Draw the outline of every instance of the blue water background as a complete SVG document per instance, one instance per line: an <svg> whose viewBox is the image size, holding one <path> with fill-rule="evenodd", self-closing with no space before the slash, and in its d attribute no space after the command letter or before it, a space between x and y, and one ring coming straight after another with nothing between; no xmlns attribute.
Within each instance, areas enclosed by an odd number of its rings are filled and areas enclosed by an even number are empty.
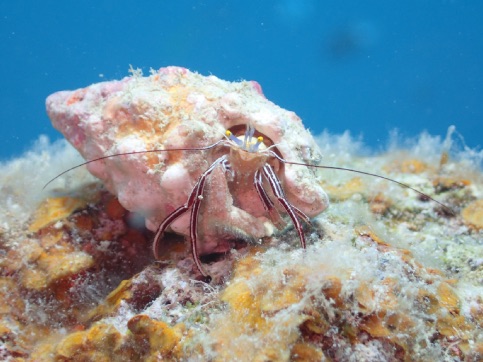
<svg viewBox="0 0 483 362"><path fill-rule="evenodd" d="M28 149L39 134L48 134L53 140L63 137L52 128L45 112L44 100L49 94L59 90L74 89L105 80L118 79L126 76L130 64L144 70L177 64L204 74L212 74L227 80L257 80L270 100L297 113L315 134L327 129L336 134L349 129L353 135L363 135L366 144L378 149L385 146L390 129L398 128L402 136L415 136L423 130L444 136L449 125L455 124L469 146L483 145L483 1L390 0L372 1L315 0L145 1L24 1L0 0L1 79L0 96L0 116L2 128L0 161L15 156Z"/></svg>

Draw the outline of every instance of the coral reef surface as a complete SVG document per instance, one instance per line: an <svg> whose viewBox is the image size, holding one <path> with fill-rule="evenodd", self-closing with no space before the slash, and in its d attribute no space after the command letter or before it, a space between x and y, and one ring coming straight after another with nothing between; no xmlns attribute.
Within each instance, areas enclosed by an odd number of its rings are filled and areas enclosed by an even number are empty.
<svg viewBox="0 0 483 362"><path fill-rule="evenodd" d="M300 249L297 231L289 226L260 240L232 239L226 252L208 254L201 259L214 280L208 284L199 280L186 240L176 233L165 235L159 260L155 261L150 248L154 232L145 227L142 210L131 211L117 196L116 182L127 183L121 171L131 156L99 161L104 164L90 167L105 183L91 177L82 166L60 177L45 190L41 187L57 174L82 162L71 146L64 141L51 145L42 137L37 146L23 157L1 165L0 214L0 358L9 361L471 361L483 360L483 175L481 171L482 153L454 145L454 129L450 129L445 140L425 134L403 145L394 141L387 151L374 155L347 134L335 136L325 133L312 140L305 130L301 141L312 150L293 144L278 146L286 139L271 135L282 156L308 161L311 155L323 155L323 164L358 169L391 177L420 190L451 208L445 207L396 184L380 179L344 171L318 169L306 171L316 196L323 187L331 199L331 206L304 227L308 249ZM180 152L174 155L135 157L131 168L145 171L144 175L166 174L165 167L192 157L191 153ZM131 100L144 98L133 89L133 99L113 101L124 120L136 103L149 120L161 116L144 103ZM80 133L80 144L89 143L90 158L130 150L95 143L90 135L83 140ZM178 125L171 125L165 142L191 142L202 137L175 137ZM155 83L157 77L188 74L177 68L146 78ZM89 90L71 93L73 107L91 94ZM137 75L120 82L119 87L147 81ZM140 149L169 147L158 139L152 144L139 144ZM143 186L133 181L132 188L159 186L159 177ZM175 93L181 108L186 107L186 93ZM84 124L91 114L77 114L79 125ZM200 219L211 217L208 207L200 215ZM139 118L138 128L146 130L146 122ZM111 123L114 133L125 127ZM164 198L157 188L152 198ZM228 199L232 190L220 188ZM106 107L97 97L99 110ZM251 84L240 85L260 91ZM299 122L293 115L290 122Z"/></svg>

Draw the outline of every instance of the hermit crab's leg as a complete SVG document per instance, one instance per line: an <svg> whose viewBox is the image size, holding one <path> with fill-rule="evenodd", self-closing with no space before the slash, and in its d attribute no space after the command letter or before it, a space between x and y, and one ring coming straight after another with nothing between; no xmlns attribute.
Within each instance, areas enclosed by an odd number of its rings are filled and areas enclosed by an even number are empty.
<svg viewBox="0 0 483 362"><path fill-rule="evenodd" d="M312 225L312 224L308 216L295 206L293 205L291 205L294 210L298 216L299 218L303 219L306 224L308 225Z"/></svg>
<svg viewBox="0 0 483 362"><path fill-rule="evenodd" d="M192 190L186 203L175 210L165 218L157 230L153 243L153 252L156 259L159 259L159 245L163 235L168 226L192 207L190 222L190 239L193 258L197 267L202 274L206 276L201 267L201 264L198 256L197 245L197 230L196 230L199 208L201 204L202 195L207 176L221 163L226 162L226 155L219 158L200 176Z"/></svg>
<svg viewBox="0 0 483 362"><path fill-rule="evenodd" d="M208 275L203 269L199 258L197 246L197 224L201 202L203 198L202 196L207 176L215 169L218 165L227 163L227 155L223 155L214 162L200 177L195 187L196 189L196 197L194 198L194 202L192 206L190 218L190 240L191 246L192 256L197 268L204 277L208 277Z"/></svg>
<svg viewBox="0 0 483 362"><path fill-rule="evenodd" d="M255 173L254 178L254 185L257 192L262 202L264 207L267 212L271 212L273 210L274 206L273 202L271 200L263 187L262 176L261 170L257 170Z"/></svg>
<svg viewBox="0 0 483 362"><path fill-rule="evenodd" d="M254 176L254 186L265 209L269 215L270 219L275 226L279 229L283 228L285 224L284 220L281 217L278 211L274 206L274 204L268 195L264 187L263 188L262 171L257 169Z"/></svg>
<svg viewBox="0 0 483 362"><path fill-rule="evenodd" d="M305 236L300 222L297 216L300 215L305 221L310 220L303 212L292 205L287 200L281 185L280 181L276 175L272 167L267 163L263 168L263 172L265 177L267 178L275 196L286 211L290 217L299 235L301 247L305 249L306 247Z"/></svg>
<svg viewBox="0 0 483 362"><path fill-rule="evenodd" d="M272 213L274 209L274 205L263 187L262 178L262 174L260 170L255 173L254 180L254 185L257 192L259 196L262 201L264 207L267 212ZM299 209L293 205L291 205L297 215L302 219L309 225L311 225L311 222L307 215L306 215Z"/></svg>
<svg viewBox="0 0 483 362"><path fill-rule="evenodd" d="M155 259L159 259L159 245L162 238L167 227L179 217L187 211L193 204L197 195L198 186L199 180L198 180L193 189L186 203L175 210L165 218L158 228L158 229L154 238L153 245L153 252Z"/></svg>

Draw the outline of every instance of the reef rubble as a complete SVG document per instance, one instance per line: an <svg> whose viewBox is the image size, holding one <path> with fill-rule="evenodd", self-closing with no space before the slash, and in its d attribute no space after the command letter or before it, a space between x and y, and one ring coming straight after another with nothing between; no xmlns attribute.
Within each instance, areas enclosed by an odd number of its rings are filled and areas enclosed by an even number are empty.
<svg viewBox="0 0 483 362"><path fill-rule="evenodd" d="M104 183L90 176L83 167L61 176L43 192L41 187L56 174L82 162L65 141L52 145L43 140L41 149L0 166L2 178L0 224L0 358L9 361L368 361L480 361L483 357L483 180L480 154L451 145L453 129L444 140L424 134L407 147L392 147L378 155L364 154L360 143L347 135L334 136L325 133L307 141L323 156L324 164L358 169L388 176L418 189L450 207L454 214L435 202L385 180L334 170L312 170L311 180L328 194L332 205L304 227L308 249L300 249L297 231L289 226L253 242L242 238L222 241L228 250L207 249L202 261L213 279L210 284L200 280L182 233L165 234L160 259L155 261L150 248L154 232L145 226L140 210L130 210L116 195L115 179ZM140 159L153 167L160 159L151 156ZM139 82L140 74L135 74L128 83ZM125 162L123 158L108 165Z"/></svg>

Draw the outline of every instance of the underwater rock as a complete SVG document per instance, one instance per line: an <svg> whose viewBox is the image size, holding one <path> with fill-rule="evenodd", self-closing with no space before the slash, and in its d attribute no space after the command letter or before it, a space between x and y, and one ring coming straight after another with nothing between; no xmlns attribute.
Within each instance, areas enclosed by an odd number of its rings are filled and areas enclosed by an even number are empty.
<svg viewBox="0 0 483 362"><path fill-rule="evenodd" d="M193 279L191 257L182 240L169 237L161 261L154 266L149 243L153 233L133 229L129 224L130 215L114 197L98 186L97 195L84 205L59 219L56 212L48 212L43 215L56 215L54 223L47 222L38 230L3 235L2 277L0 281L2 356L39 361L90 360L128 361L183 360L222 360L333 361L372 360L417 361L476 361L482 358L483 344L483 288L477 281L483 279L483 267L475 257L470 271L463 269L467 259L461 260L459 275L430 265L419 256L425 241L438 239L435 245L446 243L448 251L455 234L467 241L458 247L473 247L472 256L478 255L483 248L474 228L466 226L464 219L437 217L437 210L425 213L407 197L402 204L393 194L387 212L374 214L371 195L380 203L386 203L377 184L374 189L359 180L337 182L333 192L343 195L333 205L328 218L315 219L306 252L299 248L296 232L290 230L259 245L244 246L210 263L209 268L215 277L212 285ZM464 205L472 205L472 192L480 192L481 186L477 177L465 186L438 191ZM376 217L391 230L397 230L411 248L393 245L394 235L380 230L385 230L372 217ZM59 203L42 202L39 207L42 211L48 205L55 209L71 202L66 199ZM87 255L89 262L68 264L72 255ZM416 222L424 217L416 232L402 227ZM456 261L447 254L444 259L452 266ZM356 209L354 199L366 208ZM92 185L83 191L92 195ZM36 221L39 213L33 212L32 219ZM80 189L74 195L83 195ZM431 176L426 183L432 185Z"/></svg>
<svg viewBox="0 0 483 362"><path fill-rule="evenodd" d="M251 361L257 360L290 361L311 361L392 360L396 361L457 360L478 360L481 356L481 334L483 301L480 295L458 294L457 281L446 277L442 271L421 265L409 250L391 246L367 226L359 226L354 232L356 236L354 244L340 239L312 244L307 251L254 247L241 252L230 280L224 287L210 287L202 282L193 283L186 276L168 268L163 270L149 267L131 279L123 281L106 299L103 307L94 309L95 318L85 323L86 330L73 332L55 342L39 345L33 354L38 357L50 355L53 360L73 359L90 360L102 358L113 361L157 360L162 359L176 360ZM132 303L136 284L144 290L159 290L151 295L151 303ZM172 287L178 289L174 295L169 291Z"/></svg>
<svg viewBox="0 0 483 362"><path fill-rule="evenodd" d="M87 204L85 200L69 197L57 197L55 198L49 198L45 200L37 210L34 219L29 228L29 231L35 232L48 225L60 220L64 219L71 214L77 209L81 208Z"/></svg>
<svg viewBox="0 0 483 362"><path fill-rule="evenodd" d="M464 208L461 213L463 218L468 225L473 228L477 230L483 230L483 200L476 200Z"/></svg>
<svg viewBox="0 0 483 362"><path fill-rule="evenodd" d="M118 81L104 82L74 91L59 92L47 97L47 110L53 124L82 155L87 160L125 152L180 148L187 149L209 146L224 138L225 131L229 129L237 136L245 131L246 125L251 124L263 138L266 146L274 145L284 159L296 162L311 163L318 161L321 156L316 143L296 115L277 106L263 96L260 85L255 82L227 82L212 76L205 77L181 67L166 67L145 78L138 74ZM146 153L110 158L88 164L89 171L100 179L126 209L146 215L146 227L154 231L168 214L185 203L193 186L203 171L220 156L225 146L208 150ZM228 184L224 171L217 168L207 186L204 210L209 210L198 224L199 233L203 241L199 243L200 254L226 251L231 246L224 241L228 236L240 238L257 239L271 234L273 227L267 226L266 211L251 181L246 185L239 183L233 187ZM314 173L309 168L290 165L276 165L281 171L285 192L290 202L311 217L321 213L328 205L328 200ZM189 215L184 215L173 222L170 229L185 236L189 235Z"/></svg>
<svg viewBox="0 0 483 362"><path fill-rule="evenodd" d="M385 276L377 275L376 268L371 271L358 270L339 258L328 263L334 253L343 253L347 245L334 242L324 246L315 246L308 249L309 256L294 252L276 266L268 267L281 254L274 250L245 257L238 263L231 283L220 296L228 305L228 311L210 331L211 343L210 347L219 360L279 360L286 361L292 359L302 344L308 344L310 348L333 360L428 360L430 356L454 340L456 349L449 354L457 355L462 350L469 351L480 324L470 315L461 315L461 300L455 293L453 281L445 279L441 272L423 267L416 262L408 250L391 247L371 231L367 230L362 233L359 229L357 242L361 248L359 256L345 251L345 258L351 258L352 263L383 264L386 271ZM366 359L371 353L375 359ZM432 345L428 345L429 337Z"/></svg>

